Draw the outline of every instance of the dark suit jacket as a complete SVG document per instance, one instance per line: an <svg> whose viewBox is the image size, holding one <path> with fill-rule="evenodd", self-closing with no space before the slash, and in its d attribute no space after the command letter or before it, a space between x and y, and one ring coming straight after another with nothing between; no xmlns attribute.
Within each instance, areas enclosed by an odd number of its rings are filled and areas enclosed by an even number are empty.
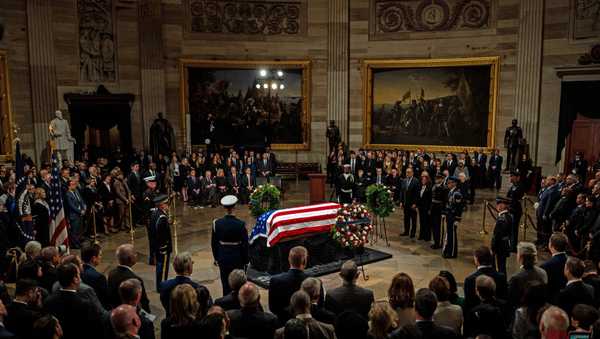
<svg viewBox="0 0 600 339"><path fill-rule="evenodd" d="M241 308L241 306L239 302L237 291L233 291L228 294L222 297L215 300L214 304L223 308L223 310L227 311Z"/></svg>
<svg viewBox="0 0 600 339"><path fill-rule="evenodd" d="M302 319L308 330L308 337L311 339L332 339L336 338L335 331L333 325L324 323L313 318L306 318ZM284 328L282 327L276 331L274 339L284 339Z"/></svg>
<svg viewBox="0 0 600 339"><path fill-rule="evenodd" d="M88 264L83 264L83 271L81 275L81 278L83 282L93 288L98 298L104 307L108 309L109 307L107 293L108 285L106 277L101 273L97 271L94 267Z"/></svg>
<svg viewBox="0 0 600 339"><path fill-rule="evenodd" d="M368 319L368 314L374 299L373 291L354 285L343 284L343 285L328 292L325 299L325 307L337 315L345 311L355 311L366 319Z"/></svg>
<svg viewBox="0 0 600 339"><path fill-rule="evenodd" d="M44 310L57 318L60 323L64 333L64 339L80 339L84 334L86 338L101 338L103 333L102 322L102 317L96 313L92 304L80 297L78 293L69 291L59 290L48 297L45 301Z"/></svg>
<svg viewBox="0 0 600 339"><path fill-rule="evenodd" d="M195 289L201 288L200 284L194 281L188 276L177 276L173 278L162 282L159 287L160 297L161 303L165 310L167 314L169 314L170 304L170 298L172 290L179 285L186 284L190 285Z"/></svg>
<svg viewBox="0 0 600 339"><path fill-rule="evenodd" d="M414 204L418 204L420 186L418 178L412 177L409 185L409 179L405 178L402 182L402 188L401 201L404 205L404 208L410 208Z"/></svg>
<svg viewBox="0 0 600 339"><path fill-rule="evenodd" d="M202 329L201 325L200 320L195 321L190 324L186 326L173 326L169 318L161 320L161 338L164 339L178 338L179 339L192 339L201 337Z"/></svg>
<svg viewBox="0 0 600 339"><path fill-rule="evenodd" d="M149 300L146 293L143 280L137 275L129 268L122 266L118 266L109 273L108 280L108 288L107 293L109 304L112 308L119 306L121 303L120 297L118 291L120 284L124 281L133 278L139 280L142 285L142 295L140 303L141 306L145 311L150 313L150 305Z"/></svg>
<svg viewBox="0 0 600 339"><path fill-rule="evenodd" d="M571 315L573 307L578 304L585 304L593 306L594 304L594 291L593 287L581 281L575 281L568 285L563 289L559 292L556 304L566 312Z"/></svg>
<svg viewBox="0 0 600 339"><path fill-rule="evenodd" d="M548 276L548 281L547 290L548 296L554 297L558 294L560 290L564 288L567 282L567 280L564 274L564 269L567 258L566 253L561 253L553 256L547 261L543 263L540 267L545 270ZM554 300L550 300L551 302Z"/></svg>
<svg viewBox="0 0 600 339"><path fill-rule="evenodd" d="M594 288L594 298L595 296L594 304L595 308L600 306L600 276L597 274L592 274L585 276L581 279L586 283Z"/></svg>
<svg viewBox="0 0 600 339"><path fill-rule="evenodd" d="M31 306L18 302L12 302L11 304L6 306L8 314L5 318L4 324L8 330L19 337L24 339L31 338L32 334L33 325L36 320L42 316L41 310Z"/></svg>
<svg viewBox="0 0 600 339"><path fill-rule="evenodd" d="M304 272L296 269L291 269L286 272L281 273L271 277L269 288L269 310L278 317L281 322L285 321L289 316L285 310L285 309L289 304L292 294L300 289L301 283L308 277Z"/></svg>
<svg viewBox="0 0 600 339"><path fill-rule="evenodd" d="M259 311L257 308L249 309L244 308L239 310L232 310L227 312L230 319L230 324L229 331L232 336L237 337L241 337L249 339L260 339L273 338L275 332L278 327L278 320L276 316L269 312L265 312Z"/></svg>
<svg viewBox="0 0 600 339"><path fill-rule="evenodd" d="M2 326L0 326L0 338L3 339L8 339L17 338L14 334L10 332Z"/></svg>
<svg viewBox="0 0 600 339"><path fill-rule="evenodd" d="M457 339L461 337L450 328L436 325L433 321L420 321L415 324L406 325L396 330L389 335L390 339Z"/></svg>
<svg viewBox="0 0 600 339"><path fill-rule="evenodd" d="M480 299L476 294L476 288L475 283L478 276L482 275L486 275L494 279L496 286L496 295L498 298L505 299L507 295L507 280L504 274L496 271L493 267L486 266L480 268L465 278L464 285L465 304L464 308L466 314L471 309L480 303Z"/></svg>

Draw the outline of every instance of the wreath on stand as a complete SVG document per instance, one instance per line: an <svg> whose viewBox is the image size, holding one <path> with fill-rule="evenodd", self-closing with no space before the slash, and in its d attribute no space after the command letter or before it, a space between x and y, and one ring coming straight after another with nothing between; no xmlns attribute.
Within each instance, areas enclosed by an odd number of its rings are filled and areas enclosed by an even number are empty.
<svg viewBox="0 0 600 339"><path fill-rule="evenodd" d="M249 206L251 215L256 218L269 211L279 209L280 205L280 198L281 194L279 190L276 186L266 183L268 184L260 185L251 193L250 198Z"/></svg>
<svg viewBox="0 0 600 339"><path fill-rule="evenodd" d="M376 216L380 218L385 218L392 214L395 211L392 193L386 186L377 184L377 185L374 184L369 186L366 191L367 205L368 209Z"/></svg>
<svg viewBox="0 0 600 339"><path fill-rule="evenodd" d="M364 247L368 242L368 235L373 230L373 226L371 223L370 215L367 208L361 204L355 203L350 205L346 205L339 209L336 223L332 228L332 238L336 241L343 247L349 249L359 249Z"/></svg>

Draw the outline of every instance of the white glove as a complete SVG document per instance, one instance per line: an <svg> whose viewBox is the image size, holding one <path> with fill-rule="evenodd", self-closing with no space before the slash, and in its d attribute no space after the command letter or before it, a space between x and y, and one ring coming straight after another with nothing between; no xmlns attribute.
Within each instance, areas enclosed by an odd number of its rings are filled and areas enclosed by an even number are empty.
<svg viewBox="0 0 600 339"><path fill-rule="evenodd" d="M539 207L539 202L535 202L533 206L535 210L536 208L536 211Z"/></svg>

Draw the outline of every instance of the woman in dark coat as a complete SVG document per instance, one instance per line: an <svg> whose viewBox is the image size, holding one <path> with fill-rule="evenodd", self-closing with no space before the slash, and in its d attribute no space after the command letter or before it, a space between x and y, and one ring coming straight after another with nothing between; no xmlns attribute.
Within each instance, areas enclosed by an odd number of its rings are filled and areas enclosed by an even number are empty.
<svg viewBox="0 0 600 339"><path fill-rule="evenodd" d="M419 215L419 240L430 241L431 239L431 222L430 213L432 202L432 188L431 181L428 172L423 171L421 177L421 187L419 193L419 198L417 204Z"/></svg>
<svg viewBox="0 0 600 339"><path fill-rule="evenodd" d="M44 188L35 188L35 201L32 207L33 224L33 228L35 232L35 238L43 247L50 246L49 230L50 216L49 206L45 199L46 199L46 194Z"/></svg>

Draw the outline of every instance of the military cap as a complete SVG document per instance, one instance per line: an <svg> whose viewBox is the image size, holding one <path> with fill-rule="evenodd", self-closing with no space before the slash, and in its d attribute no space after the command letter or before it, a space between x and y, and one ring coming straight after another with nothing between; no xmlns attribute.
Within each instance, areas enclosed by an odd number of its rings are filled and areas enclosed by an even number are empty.
<svg viewBox="0 0 600 339"><path fill-rule="evenodd" d="M496 200L495 198L497 204L503 203L504 204L510 204L512 201L512 199L506 197L498 196L497 195Z"/></svg>
<svg viewBox="0 0 600 339"><path fill-rule="evenodd" d="M156 176L152 175L150 175L146 177L145 176L143 180L146 182L155 182L156 180Z"/></svg>
<svg viewBox="0 0 600 339"><path fill-rule="evenodd" d="M225 195L220 201L221 205L225 207L229 207L233 206L238 202L238 198L236 196L232 195Z"/></svg>
<svg viewBox="0 0 600 339"><path fill-rule="evenodd" d="M155 205L159 205L165 203L167 203L169 199L169 196L165 194L161 194L157 196L153 199L153 201Z"/></svg>

